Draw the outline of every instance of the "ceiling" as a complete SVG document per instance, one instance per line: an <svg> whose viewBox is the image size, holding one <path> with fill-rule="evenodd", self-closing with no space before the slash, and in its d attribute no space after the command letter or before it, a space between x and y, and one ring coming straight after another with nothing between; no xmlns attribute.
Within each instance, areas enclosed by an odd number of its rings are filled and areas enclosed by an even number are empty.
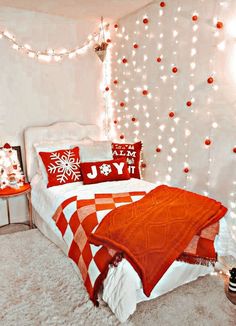
<svg viewBox="0 0 236 326"><path fill-rule="evenodd" d="M4 6L27 10L37 12L45 13L53 15L61 16L78 20L81 19L86 20L97 21L98 17L103 16L106 20L115 21L124 16L144 6L153 0L0 0L0 6Z"/></svg>

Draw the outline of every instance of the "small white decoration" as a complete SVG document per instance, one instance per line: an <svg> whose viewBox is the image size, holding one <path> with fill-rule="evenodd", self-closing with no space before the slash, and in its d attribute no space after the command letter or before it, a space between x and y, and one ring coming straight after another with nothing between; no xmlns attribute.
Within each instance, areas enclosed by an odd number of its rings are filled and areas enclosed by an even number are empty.
<svg viewBox="0 0 236 326"><path fill-rule="evenodd" d="M110 165L108 164L102 164L104 165L100 166L100 170L101 174L106 175L104 176L108 176L111 172L112 170Z"/></svg>

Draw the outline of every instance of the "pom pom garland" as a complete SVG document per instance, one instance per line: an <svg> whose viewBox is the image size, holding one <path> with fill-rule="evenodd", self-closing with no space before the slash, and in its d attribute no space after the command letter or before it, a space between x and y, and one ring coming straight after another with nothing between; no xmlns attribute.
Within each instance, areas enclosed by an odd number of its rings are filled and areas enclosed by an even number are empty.
<svg viewBox="0 0 236 326"><path fill-rule="evenodd" d="M223 23L219 21L218 21L216 25L216 26L218 29L222 29L223 27Z"/></svg>
<svg viewBox="0 0 236 326"><path fill-rule="evenodd" d="M211 140L210 139L206 139L205 141L205 145L209 146L211 144Z"/></svg>
<svg viewBox="0 0 236 326"><path fill-rule="evenodd" d="M148 95L148 90L143 90L142 93L144 96Z"/></svg>
<svg viewBox="0 0 236 326"><path fill-rule="evenodd" d="M208 84L212 84L214 81L215 80L211 77L210 76L207 80Z"/></svg>

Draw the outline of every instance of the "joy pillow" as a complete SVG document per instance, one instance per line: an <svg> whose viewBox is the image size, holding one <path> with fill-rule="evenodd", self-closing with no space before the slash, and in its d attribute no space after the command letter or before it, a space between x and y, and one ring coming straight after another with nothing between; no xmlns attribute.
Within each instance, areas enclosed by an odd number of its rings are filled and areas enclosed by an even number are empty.
<svg viewBox="0 0 236 326"><path fill-rule="evenodd" d="M78 182L82 180L80 166L80 162L79 149L80 148L76 147L71 149L66 149L50 152L38 152L42 160L46 170L48 178L48 182L47 186L48 188L54 186L62 185L67 183Z"/></svg>
<svg viewBox="0 0 236 326"><path fill-rule="evenodd" d="M80 164L83 181L84 184L91 184L109 181L123 180L127 180L130 179L130 175L128 171L128 166L125 158L119 158L121 159L103 161L97 162L90 162L82 163Z"/></svg>
<svg viewBox="0 0 236 326"><path fill-rule="evenodd" d="M133 144L125 144L127 143L122 144L116 143L112 143L112 147L113 157L115 159L122 157L126 158L129 169L130 177L139 179L141 178L140 167L141 155L142 147L142 143L141 141Z"/></svg>

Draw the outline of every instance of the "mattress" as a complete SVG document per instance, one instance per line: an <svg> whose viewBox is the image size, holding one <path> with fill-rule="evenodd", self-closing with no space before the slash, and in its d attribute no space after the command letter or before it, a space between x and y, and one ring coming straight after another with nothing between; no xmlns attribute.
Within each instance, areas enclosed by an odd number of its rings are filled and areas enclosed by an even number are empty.
<svg viewBox="0 0 236 326"><path fill-rule="evenodd" d="M141 280L136 272L127 260L123 259L117 267L110 267L108 274L104 282L103 295L103 300L107 303L118 319L122 322L126 321L131 314L136 310L137 303L155 298L168 292L182 285L190 282L213 271L213 266L192 265L182 262L175 261L170 267L152 291L150 297L146 297L143 292ZM31 182L32 190L32 205L37 214L35 221L36 225L42 233L58 246L67 254L67 248L62 237L60 232L52 219L52 215L63 200L72 196L77 196L81 199L91 198L91 194L96 193L112 193L136 191L144 191L148 192L158 185L150 183L143 180L135 179L102 183L91 185L84 185L81 183L73 183L64 185L57 187L47 188L40 175L36 174Z"/></svg>

